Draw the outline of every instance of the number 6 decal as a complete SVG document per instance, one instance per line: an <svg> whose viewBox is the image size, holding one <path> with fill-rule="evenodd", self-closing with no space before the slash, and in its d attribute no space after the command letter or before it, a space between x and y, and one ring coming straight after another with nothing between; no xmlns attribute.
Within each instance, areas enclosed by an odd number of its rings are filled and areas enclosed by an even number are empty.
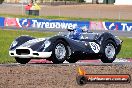
<svg viewBox="0 0 132 88"><path fill-rule="evenodd" d="M93 42L89 42L90 45L92 50L96 53L98 53L100 51L100 47L97 43Z"/></svg>

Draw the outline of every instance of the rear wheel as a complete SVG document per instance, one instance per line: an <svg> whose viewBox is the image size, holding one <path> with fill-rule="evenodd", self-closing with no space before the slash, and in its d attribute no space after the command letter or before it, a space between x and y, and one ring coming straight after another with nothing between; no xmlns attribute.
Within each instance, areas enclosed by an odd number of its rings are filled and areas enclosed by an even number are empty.
<svg viewBox="0 0 132 88"><path fill-rule="evenodd" d="M68 50L67 45L64 41L60 40L59 40L54 44L53 49L52 53L53 51L52 56L52 62L56 64L62 63L67 59L68 55Z"/></svg>
<svg viewBox="0 0 132 88"><path fill-rule="evenodd" d="M101 59L102 62L105 63L111 63L115 60L116 56L116 53L115 44L112 40L108 40L104 43L103 50L103 57Z"/></svg>
<svg viewBox="0 0 132 88"><path fill-rule="evenodd" d="M21 58L15 57L15 59L18 63L23 64L29 63L28 62L32 59L28 58Z"/></svg>

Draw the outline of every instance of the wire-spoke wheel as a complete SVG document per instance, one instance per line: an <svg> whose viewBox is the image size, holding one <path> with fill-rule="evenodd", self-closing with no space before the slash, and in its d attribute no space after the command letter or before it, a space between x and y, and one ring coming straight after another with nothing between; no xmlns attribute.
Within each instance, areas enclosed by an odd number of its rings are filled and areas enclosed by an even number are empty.
<svg viewBox="0 0 132 88"><path fill-rule="evenodd" d="M56 46L55 51L55 55L58 60L62 60L66 55L66 49L64 45L60 43Z"/></svg>
<svg viewBox="0 0 132 88"><path fill-rule="evenodd" d="M111 63L115 60L116 56L116 54L115 43L111 40L107 40L104 45L103 48L104 54L103 52L103 57L101 59L102 62L105 63Z"/></svg>
<svg viewBox="0 0 132 88"><path fill-rule="evenodd" d="M105 54L107 58L108 56L108 59L110 59L114 57L115 53L115 48L111 43L107 45L105 49Z"/></svg>
<svg viewBox="0 0 132 88"><path fill-rule="evenodd" d="M57 64L62 63L67 59L68 55L68 50L67 45L64 41L60 40L58 40L55 44L53 48L52 61L52 62Z"/></svg>

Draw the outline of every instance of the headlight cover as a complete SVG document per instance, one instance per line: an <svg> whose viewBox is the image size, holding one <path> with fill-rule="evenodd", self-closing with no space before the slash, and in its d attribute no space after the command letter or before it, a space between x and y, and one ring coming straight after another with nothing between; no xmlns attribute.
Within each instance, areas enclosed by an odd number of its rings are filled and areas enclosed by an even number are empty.
<svg viewBox="0 0 132 88"><path fill-rule="evenodd" d="M11 48L15 47L18 43L18 41L13 41L10 48Z"/></svg>
<svg viewBox="0 0 132 88"><path fill-rule="evenodd" d="M52 43L48 40L47 39L44 43L44 49L46 49L48 47L50 47L48 46Z"/></svg>

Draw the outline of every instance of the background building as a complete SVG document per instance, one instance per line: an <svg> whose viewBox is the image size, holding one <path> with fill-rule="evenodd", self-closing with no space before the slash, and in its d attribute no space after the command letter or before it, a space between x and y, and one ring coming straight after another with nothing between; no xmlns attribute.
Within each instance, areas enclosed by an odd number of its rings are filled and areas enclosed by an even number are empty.
<svg viewBox="0 0 132 88"><path fill-rule="evenodd" d="M116 0L115 3L115 5L132 5L132 0Z"/></svg>
<svg viewBox="0 0 132 88"><path fill-rule="evenodd" d="M68 4L66 3L71 4L69 3L74 4L84 2L82 3L86 2L84 3L97 4L109 4L122 5L132 5L132 0L34 0L32 1L37 1L39 3L48 3L46 4L50 3L54 3L63 4ZM27 3L31 0L4 0L5 3Z"/></svg>

